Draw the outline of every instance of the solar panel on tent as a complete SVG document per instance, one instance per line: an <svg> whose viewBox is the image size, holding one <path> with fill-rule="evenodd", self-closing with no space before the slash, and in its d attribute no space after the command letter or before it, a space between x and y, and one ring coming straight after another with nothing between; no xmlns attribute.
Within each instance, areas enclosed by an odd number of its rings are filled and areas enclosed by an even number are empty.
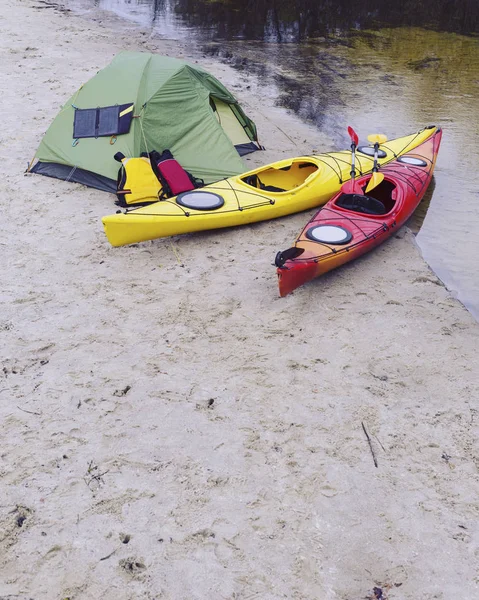
<svg viewBox="0 0 479 600"><path fill-rule="evenodd" d="M73 137L76 139L117 135L128 133L131 123L133 115L133 103L118 105L106 107L99 107L92 109L80 109L75 106Z"/></svg>

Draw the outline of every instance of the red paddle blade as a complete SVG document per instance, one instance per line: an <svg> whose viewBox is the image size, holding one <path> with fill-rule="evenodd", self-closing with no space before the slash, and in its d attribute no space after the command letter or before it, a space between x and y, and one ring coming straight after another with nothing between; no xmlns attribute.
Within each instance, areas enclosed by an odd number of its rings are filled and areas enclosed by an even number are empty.
<svg viewBox="0 0 479 600"><path fill-rule="evenodd" d="M362 188L359 184L356 179L351 179L343 184L341 187L341 192L348 194L358 194L363 195L364 193Z"/></svg>
<svg viewBox="0 0 479 600"><path fill-rule="evenodd" d="M358 136L352 127L348 126L348 133L351 139L351 140L354 144L356 147L358 144L359 140Z"/></svg>

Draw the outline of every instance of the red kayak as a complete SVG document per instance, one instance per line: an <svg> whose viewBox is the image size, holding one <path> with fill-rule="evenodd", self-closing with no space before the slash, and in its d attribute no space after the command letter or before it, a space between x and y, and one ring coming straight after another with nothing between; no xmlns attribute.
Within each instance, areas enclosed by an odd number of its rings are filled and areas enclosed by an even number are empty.
<svg viewBox="0 0 479 600"><path fill-rule="evenodd" d="M423 197L431 180L443 132L439 128L436 134L410 152L401 156L381 169L378 178L385 177L378 185L366 193L365 191L370 180L379 174L369 174L344 184L342 190L317 212L300 234L293 247L277 254L276 261L280 295L285 296L301 285L368 252L386 240L409 219Z"/></svg>

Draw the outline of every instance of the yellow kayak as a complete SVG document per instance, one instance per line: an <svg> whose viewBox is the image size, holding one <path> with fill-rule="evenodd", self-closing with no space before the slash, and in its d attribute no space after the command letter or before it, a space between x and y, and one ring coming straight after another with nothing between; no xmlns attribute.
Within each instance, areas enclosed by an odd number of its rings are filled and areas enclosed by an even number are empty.
<svg viewBox="0 0 479 600"><path fill-rule="evenodd" d="M103 217L102 221L108 241L115 247L190 232L241 225L275 218L310 209L324 204L338 191L343 183L351 178L351 151L345 151L286 159L256 169L165 200L158 201L146 206ZM387 141L379 147L379 164L385 164L423 143L437 132L437 126L429 126L411 135ZM374 147L359 145L356 151L356 176L372 172Z"/></svg>

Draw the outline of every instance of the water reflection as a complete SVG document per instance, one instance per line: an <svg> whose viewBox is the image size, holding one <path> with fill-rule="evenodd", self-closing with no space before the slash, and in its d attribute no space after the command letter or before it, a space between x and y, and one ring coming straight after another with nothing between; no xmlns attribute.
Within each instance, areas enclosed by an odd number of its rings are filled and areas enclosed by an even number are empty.
<svg viewBox="0 0 479 600"><path fill-rule="evenodd" d="M251 39L280 42L301 42L310 39L352 29L367 29L382 26L425 26L442 30L469 33L477 31L479 22L479 4L474 0L465 0L452 2L448 0L416 0L408 10L404 3L392 3L381 0L337 0L333 3L326 3L315 0L230 0L177 0L176 5L179 12L187 17L192 26L213 30L215 37Z"/></svg>
<svg viewBox="0 0 479 600"><path fill-rule="evenodd" d="M132 17L141 19L142 24L154 25L156 21L162 21L168 13L173 21L178 14L191 27L202 32L203 37L208 36L215 39L236 39L259 40L270 42L299 42L356 30L376 29L382 27L418 26L444 31L470 34L479 32L479 3L475 0L434 0L415 0L409 9L402 3L389 3L382 0L337 0L333 3L322 3L315 0L221 0L92 0L96 6Z"/></svg>

